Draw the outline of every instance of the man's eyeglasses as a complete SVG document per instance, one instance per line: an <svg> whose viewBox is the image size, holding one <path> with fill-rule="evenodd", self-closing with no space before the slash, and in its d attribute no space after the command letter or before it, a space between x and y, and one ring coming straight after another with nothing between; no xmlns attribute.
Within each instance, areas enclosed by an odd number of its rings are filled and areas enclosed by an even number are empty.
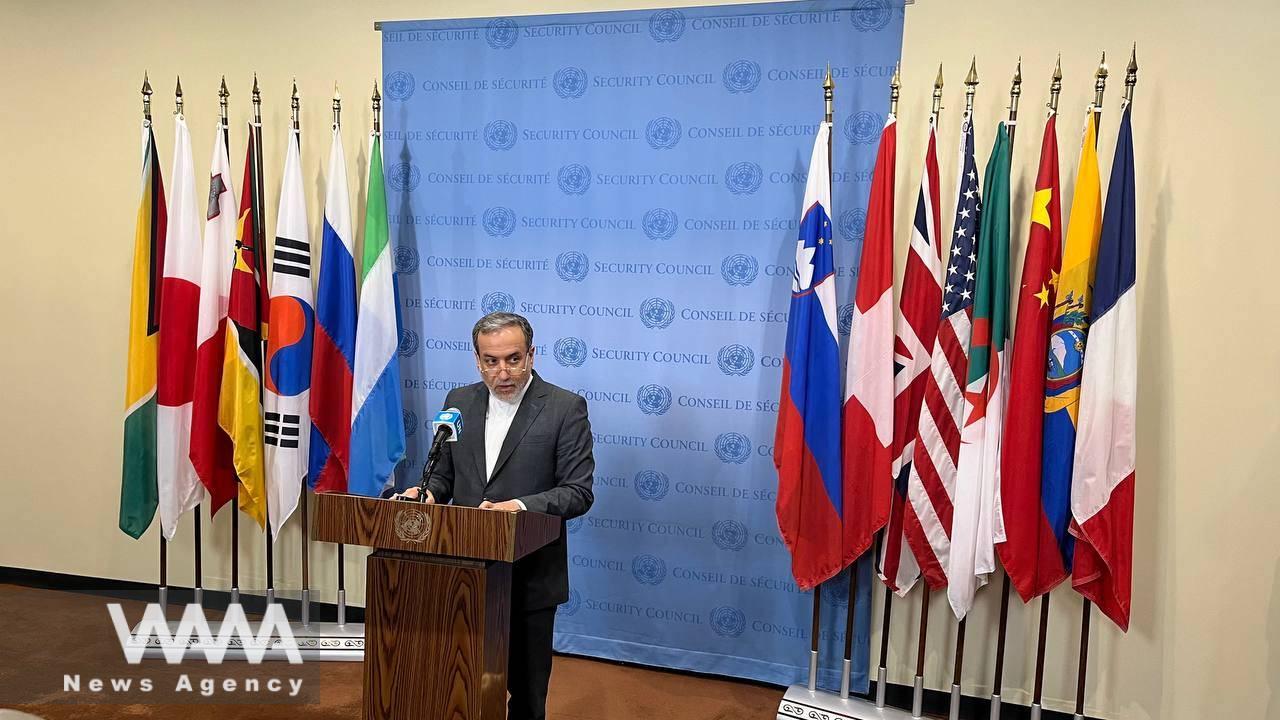
<svg viewBox="0 0 1280 720"><path fill-rule="evenodd" d="M526 355L518 360L513 360L509 358L503 360L493 359L476 362L481 373L487 375L491 376L500 374L503 370L507 371L509 375L517 377L524 374L530 370L527 361L530 356Z"/></svg>

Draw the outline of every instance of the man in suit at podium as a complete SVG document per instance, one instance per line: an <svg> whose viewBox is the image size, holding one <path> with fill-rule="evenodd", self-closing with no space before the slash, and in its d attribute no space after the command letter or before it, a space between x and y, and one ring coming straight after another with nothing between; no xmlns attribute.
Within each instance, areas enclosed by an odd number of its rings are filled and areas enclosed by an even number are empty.
<svg viewBox="0 0 1280 720"><path fill-rule="evenodd" d="M465 427L454 443L447 443L427 485L427 502L449 503L512 512L526 510L558 516L566 520L585 514L593 503L593 443L585 398L547 382L534 371L533 329L523 316L496 311L481 318L472 329L473 345L482 382L451 390L444 405L460 409ZM568 600L567 547L563 524L559 539L513 564L511 629L508 670L509 720L540 720L545 717L545 706L552 661L552 637L556 606ZM416 486L402 495L417 498Z"/></svg>

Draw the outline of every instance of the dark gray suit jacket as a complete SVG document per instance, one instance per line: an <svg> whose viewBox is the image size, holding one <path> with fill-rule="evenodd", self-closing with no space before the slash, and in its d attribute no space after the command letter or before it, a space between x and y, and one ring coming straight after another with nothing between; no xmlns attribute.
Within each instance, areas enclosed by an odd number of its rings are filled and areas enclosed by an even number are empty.
<svg viewBox="0 0 1280 720"><path fill-rule="evenodd" d="M547 382L535 373L505 438L490 481L486 483L485 421L489 399L489 389L481 382L449 391L444 407L457 407L462 412L463 428L456 442L446 443L439 462L427 483L437 502L477 507L485 498L495 502L518 499L530 510L570 519L585 514L593 503L593 442L585 398ZM516 562L513 568L513 606L527 611L557 606L568 600L567 547L563 522L559 539Z"/></svg>

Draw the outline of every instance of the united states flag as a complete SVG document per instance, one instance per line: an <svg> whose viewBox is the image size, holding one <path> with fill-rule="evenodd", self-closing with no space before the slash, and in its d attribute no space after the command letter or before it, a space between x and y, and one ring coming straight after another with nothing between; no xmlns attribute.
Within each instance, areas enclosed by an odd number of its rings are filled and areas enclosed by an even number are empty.
<svg viewBox="0 0 1280 720"><path fill-rule="evenodd" d="M889 519L881 549L878 568L881 579L897 594L905 595L919 578L920 570L908 545L904 543L903 525L907 511L907 488L925 385L931 380L929 372L942 299L941 272L939 176L936 146L935 119L931 121L924 165L903 281L894 351L894 432L891 452L894 489Z"/></svg>
<svg viewBox="0 0 1280 720"><path fill-rule="evenodd" d="M929 375L924 384L924 394L906 487L907 504L903 522L903 530L928 585L935 588L946 586L954 492L960 444L960 426L964 404L963 392L968 369L968 350L971 333L978 231L981 206L971 115L966 113L962 127L959 188L953 232L942 287L943 300L941 318L933 348Z"/></svg>

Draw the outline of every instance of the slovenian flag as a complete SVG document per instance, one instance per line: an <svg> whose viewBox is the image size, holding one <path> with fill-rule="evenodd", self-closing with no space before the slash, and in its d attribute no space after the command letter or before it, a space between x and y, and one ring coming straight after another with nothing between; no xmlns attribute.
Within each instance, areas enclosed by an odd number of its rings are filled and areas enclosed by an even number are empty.
<svg viewBox="0 0 1280 720"><path fill-rule="evenodd" d="M354 494L377 496L405 453L405 434L397 352L399 335L398 292L389 235L380 136L374 132L371 142L364 241L361 268L362 281L356 334L350 448L350 470L348 491Z"/></svg>
<svg viewBox="0 0 1280 720"><path fill-rule="evenodd" d="M831 123L820 123L811 158L798 237L781 386L781 398L775 439L774 462L780 478L776 509L780 532L792 556L792 572L799 587L809 590L838 573L844 566L841 531L842 493L840 443L840 419L841 405L834 254L831 243L829 150Z"/></svg>

